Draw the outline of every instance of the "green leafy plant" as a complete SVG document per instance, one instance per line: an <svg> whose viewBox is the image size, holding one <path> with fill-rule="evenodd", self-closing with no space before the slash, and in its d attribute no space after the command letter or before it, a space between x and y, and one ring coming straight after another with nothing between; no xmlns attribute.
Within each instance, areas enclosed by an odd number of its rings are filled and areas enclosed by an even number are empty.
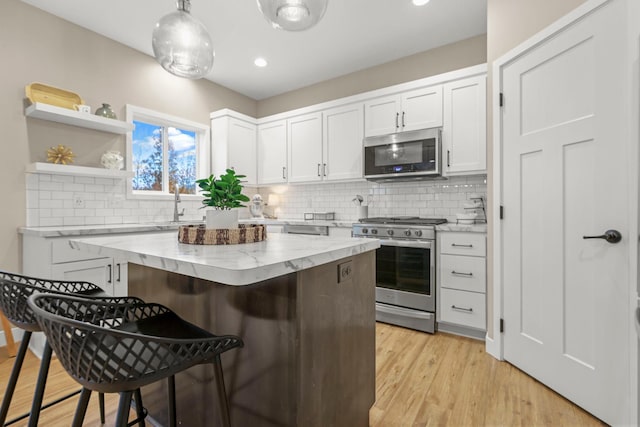
<svg viewBox="0 0 640 427"><path fill-rule="evenodd" d="M241 193L242 189L241 179L246 175L236 175L235 171L231 169L227 169L225 174L221 174L218 180L213 174L207 178L196 180L197 184L203 193L204 198L203 203L204 207L208 206L220 210L229 209L246 206L241 203L250 201L250 199Z"/></svg>

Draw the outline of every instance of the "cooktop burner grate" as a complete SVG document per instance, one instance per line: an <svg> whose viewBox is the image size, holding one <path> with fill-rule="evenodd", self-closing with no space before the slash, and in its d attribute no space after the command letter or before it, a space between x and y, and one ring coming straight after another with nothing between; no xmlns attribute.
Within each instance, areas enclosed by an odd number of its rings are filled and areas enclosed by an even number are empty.
<svg viewBox="0 0 640 427"><path fill-rule="evenodd" d="M424 218L408 216L400 216L396 217L383 217L363 218L358 221L362 223L377 224L387 224L410 225L435 225L442 224L447 222L447 220L443 218Z"/></svg>

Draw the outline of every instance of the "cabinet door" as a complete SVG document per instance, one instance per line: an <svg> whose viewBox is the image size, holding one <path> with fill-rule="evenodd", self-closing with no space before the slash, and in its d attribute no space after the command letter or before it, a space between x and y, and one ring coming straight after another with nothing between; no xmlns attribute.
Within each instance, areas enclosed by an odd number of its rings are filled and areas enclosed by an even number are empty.
<svg viewBox="0 0 640 427"><path fill-rule="evenodd" d="M479 76L449 83L444 86L444 116L443 131L444 169L445 175L456 175L480 173L486 173L486 76Z"/></svg>
<svg viewBox="0 0 640 427"><path fill-rule="evenodd" d="M53 264L51 268L52 275L54 279L76 281L86 281L94 284L102 289L109 295L114 295L114 284L117 277L114 273L114 263L112 258L103 258L99 259L73 262L58 264Z"/></svg>
<svg viewBox="0 0 640 427"><path fill-rule="evenodd" d="M258 184L279 184L287 182L287 124L285 119L280 121L274 122L258 126Z"/></svg>
<svg viewBox="0 0 640 427"><path fill-rule="evenodd" d="M443 117L442 86L441 85L410 91L402 94L401 99L402 110L400 114L400 131L408 131L435 127L439 127L443 125Z"/></svg>
<svg viewBox="0 0 640 427"><path fill-rule="evenodd" d="M398 132L400 128L400 120L401 100L399 95L378 98L365 102L364 106L365 110L365 130L364 132L366 137L370 136L383 135Z"/></svg>
<svg viewBox="0 0 640 427"><path fill-rule="evenodd" d="M324 111L323 142L324 176L324 180L333 180L362 178L363 160L363 104L356 104L343 107L339 107Z"/></svg>
<svg viewBox="0 0 640 427"><path fill-rule="evenodd" d="M323 172L322 147L322 113L315 113L296 117L288 120L288 152L289 156L288 161L289 169L288 182L304 182L321 181Z"/></svg>
<svg viewBox="0 0 640 427"><path fill-rule="evenodd" d="M239 174L246 175L245 182L249 185L253 185L257 184L256 150L257 144L257 134L256 125L234 118L229 118L228 129L228 167L233 169Z"/></svg>

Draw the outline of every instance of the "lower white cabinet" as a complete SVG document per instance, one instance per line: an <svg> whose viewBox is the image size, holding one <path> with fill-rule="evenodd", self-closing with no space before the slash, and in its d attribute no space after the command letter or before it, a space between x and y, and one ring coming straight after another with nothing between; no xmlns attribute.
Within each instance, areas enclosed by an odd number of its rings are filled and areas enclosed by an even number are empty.
<svg viewBox="0 0 640 427"><path fill-rule="evenodd" d="M23 274L38 277L49 279L79 281L87 281L103 289L107 294L115 296L126 296L128 291L127 280L127 263L120 260L80 251L71 248L69 244L70 237L44 237L23 235Z"/></svg>
<svg viewBox="0 0 640 427"><path fill-rule="evenodd" d="M443 232L437 231L438 256L437 287L437 297L438 305L437 312L438 330L484 339L486 331L486 237L485 233L465 232Z"/></svg>

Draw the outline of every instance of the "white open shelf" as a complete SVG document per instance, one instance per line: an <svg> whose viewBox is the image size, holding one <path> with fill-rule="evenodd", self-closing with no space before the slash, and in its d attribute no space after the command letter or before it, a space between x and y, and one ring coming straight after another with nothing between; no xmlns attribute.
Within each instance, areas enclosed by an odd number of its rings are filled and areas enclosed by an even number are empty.
<svg viewBox="0 0 640 427"><path fill-rule="evenodd" d="M122 170L117 170L102 168L68 165L57 164L40 162L36 162L28 165L26 169L27 173L64 175L97 177L110 178L118 178L122 179L134 176L133 172Z"/></svg>
<svg viewBox="0 0 640 427"><path fill-rule="evenodd" d="M42 103L35 103L25 108L25 115L28 117L46 120L85 128L118 134L124 134L134 129L134 124L114 119L111 119L87 113L82 113L77 111Z"/></svg>

